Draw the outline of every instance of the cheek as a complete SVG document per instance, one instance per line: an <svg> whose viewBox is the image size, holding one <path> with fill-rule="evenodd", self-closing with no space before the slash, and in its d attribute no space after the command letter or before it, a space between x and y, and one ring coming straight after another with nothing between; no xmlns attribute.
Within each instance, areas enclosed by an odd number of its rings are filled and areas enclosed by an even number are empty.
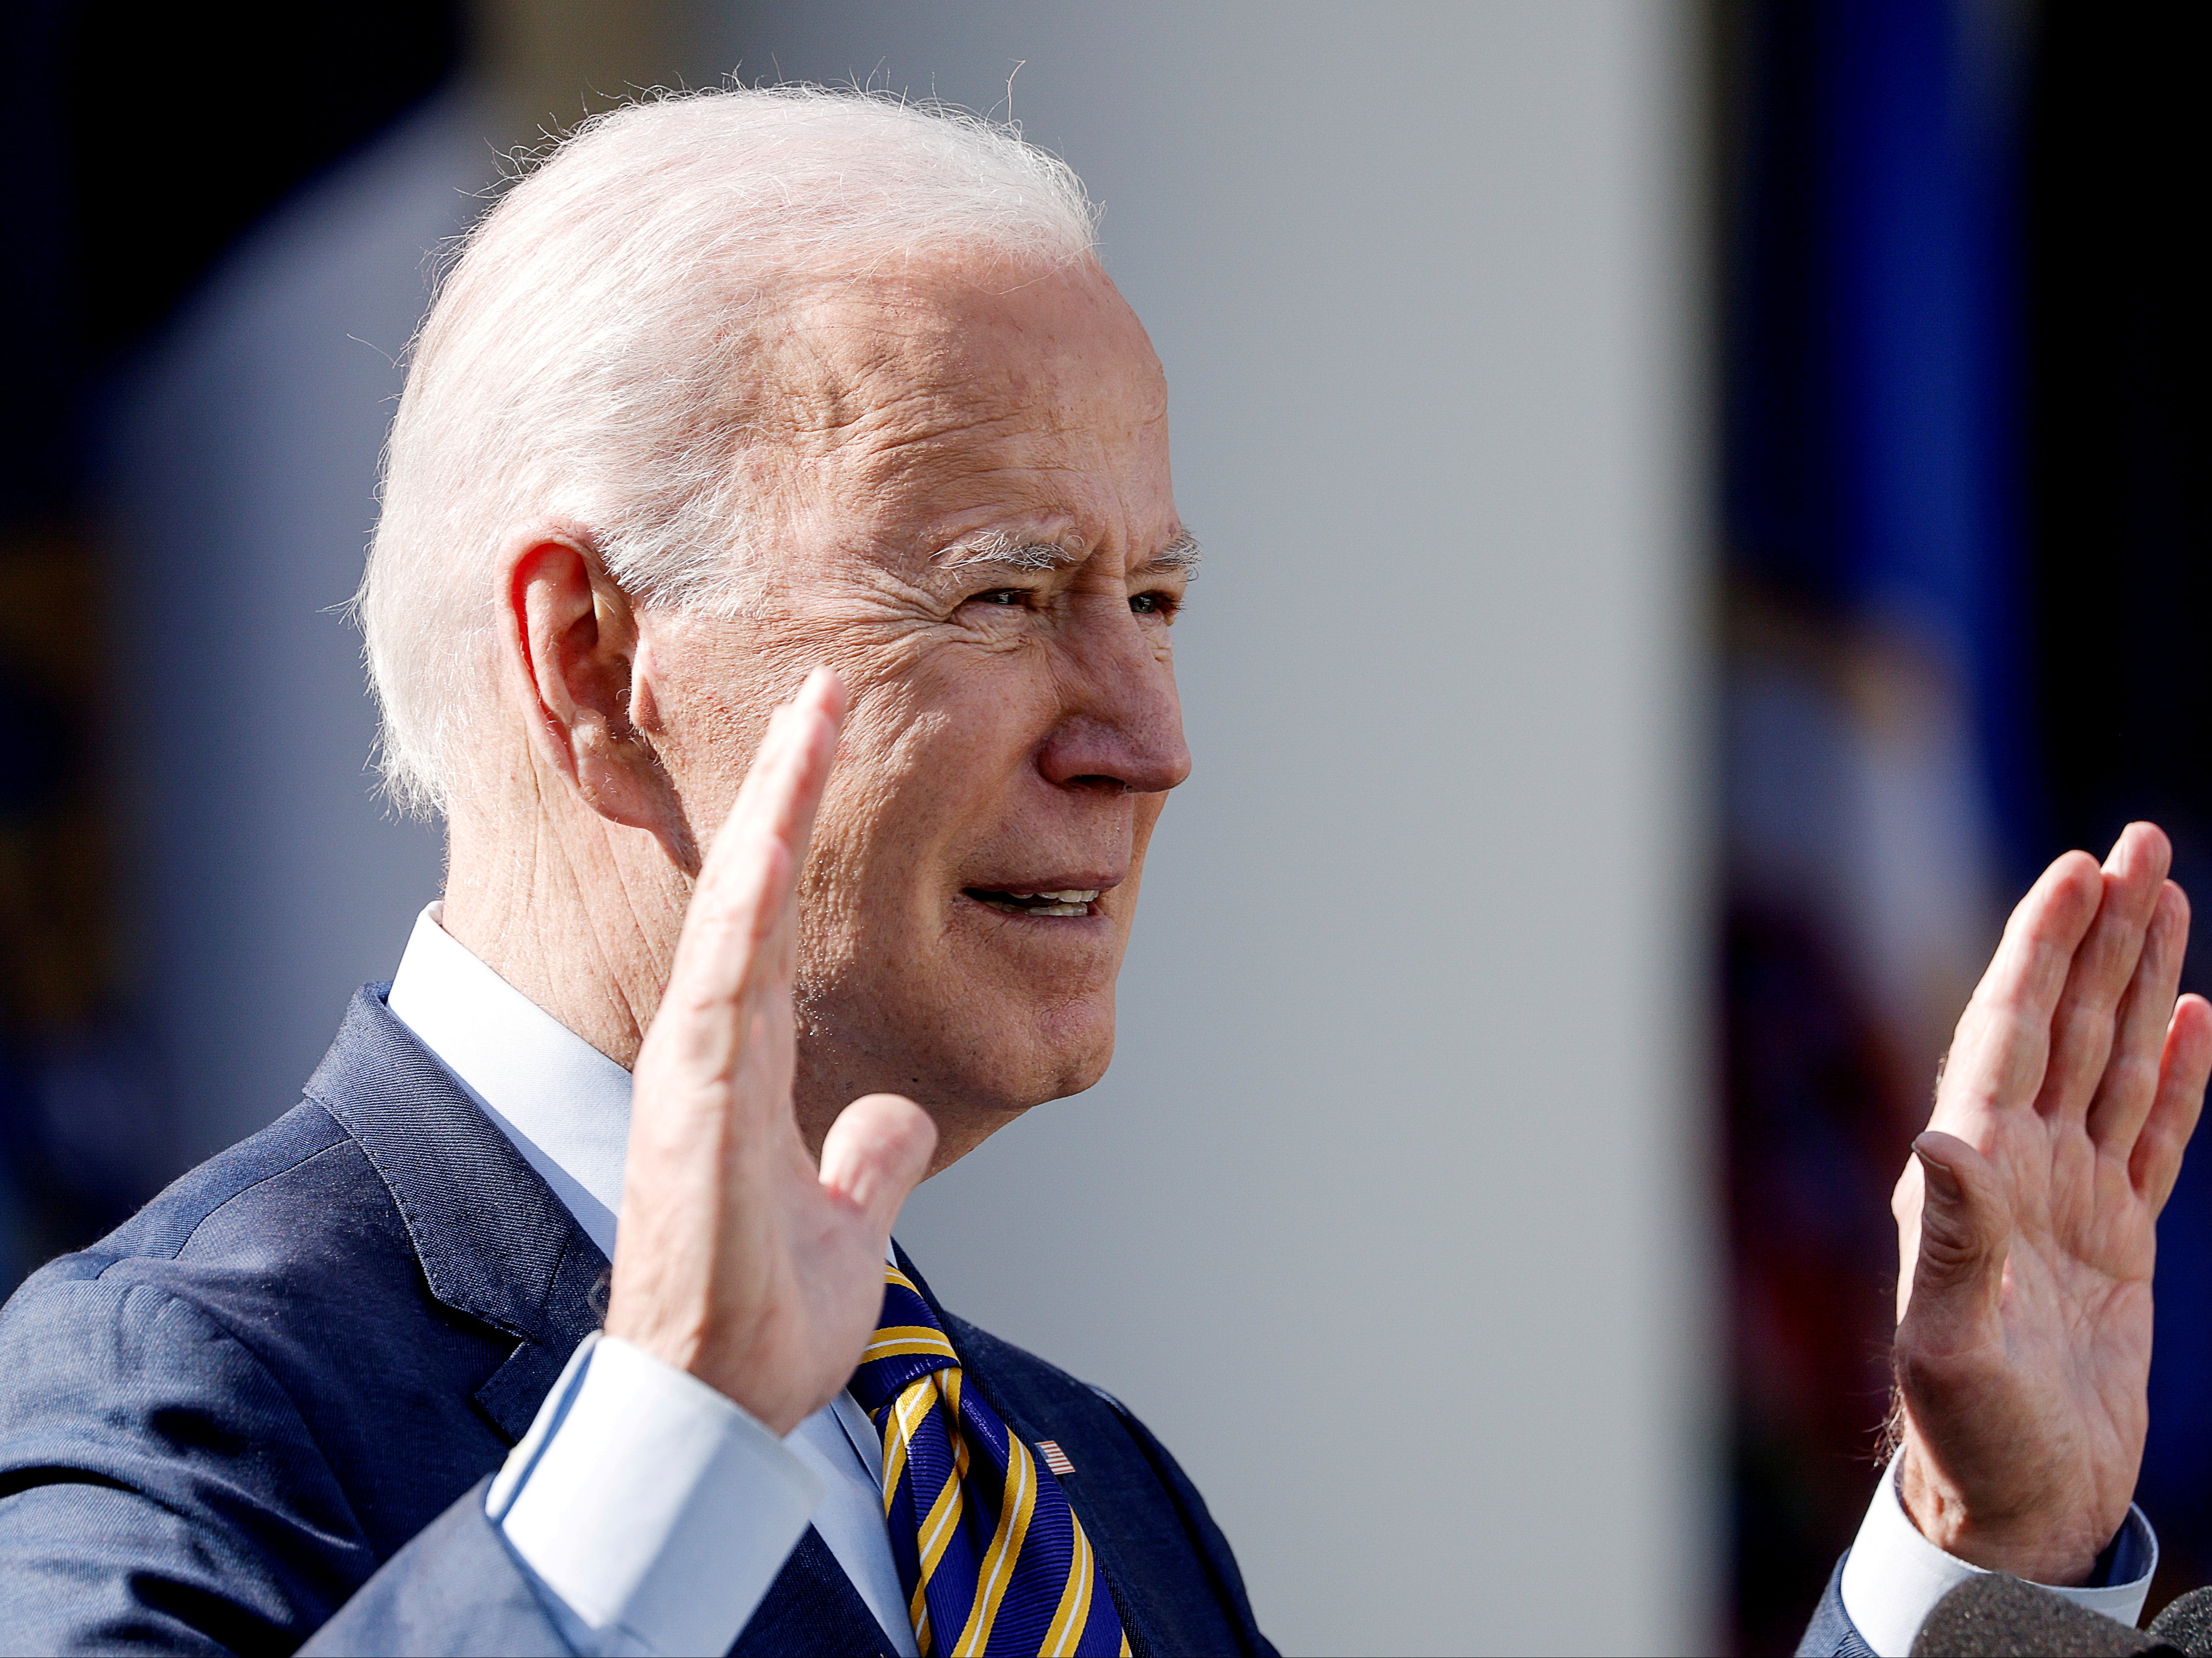
<svg viewBox="0 0 2212 1658"><path fill-rule="evenodd" d="M910 684L857 705L842 741L839 759L816 823L805 884L808 902L822 907L822 942L841 932L849 944L865 932L906 954L924 939L914 937L915 924L950 896L949 872L1004 808L1006 767L987 725L979 732L974 709L928 706Z"/></svg>
<svg viewBox="0 0 2212 1658"><path fill-rule="evenodd" d="M803 946L818 969L836 963L848 972L854 961L881 953L861 948L860 940L872 928L879 932L907 926L923 820L901 780L842 754L816 818L800 888Z"/></svg>
<svg viewBox="0 0 2212 1658"><path fill-rule="evenodd" d="M956 672L919 676L883 719L865 709L847 749L854 771L866 773L878 799L873 832L885 845L917 851L964 834L987 833L1014 809L1024 778L1031 767L1039 720L1030 708L1038 699L1018 676L998 671L998 662L951 665Z"/></svg>
<svg viewBox="0 0 2212 1658"><path fill-rule="evenodd" d="M640 724L682 799L694 833L709 843L733 803L778 697L760 653L726 629L711 629L692 617L659 620L648 641L651 709Z"/></svg>
<svg viewBox="0 0 2212 1658"><path fill-rule="evenodd" d="M695 855L702 861L713 847L737 799L758 734L730 730L708 737L694 730L682 744L665 743L655 745L659 760L678 798Z"/></svg>

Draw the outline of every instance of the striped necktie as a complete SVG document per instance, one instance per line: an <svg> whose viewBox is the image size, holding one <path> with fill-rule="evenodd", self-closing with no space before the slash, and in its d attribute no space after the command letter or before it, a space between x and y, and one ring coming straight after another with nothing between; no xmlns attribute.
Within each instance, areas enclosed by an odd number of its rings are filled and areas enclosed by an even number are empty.
<svg viewBox="0 0 2212 1658"><path fill-rule="evenodd" d="M1130 1651L1112 1597L1100 1580L1095 1553L1052 1471L1039 1461L975 1389L966 1387L957 1357L927 1303L903 1271L889 1267L882 1321L849 1388L883 1433L883 1485L890 1538L922 1658L1056 1655L1115 1658Z"/></svg>

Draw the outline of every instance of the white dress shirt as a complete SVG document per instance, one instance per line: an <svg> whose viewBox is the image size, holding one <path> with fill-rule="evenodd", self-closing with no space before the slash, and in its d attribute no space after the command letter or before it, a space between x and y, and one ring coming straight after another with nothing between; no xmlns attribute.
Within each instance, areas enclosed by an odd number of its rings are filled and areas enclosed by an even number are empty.
<svg viewBox="0 0 2212 1658"><path fill-rule="evenodd" d="M881 1448L871 1421L847 1393L781 1440L718 1391L617 1339L594 1337L580 1347L490 1490L486 1509L559 1611L565 1635L584 1653L724 1653L744 1625L811 1521L901 1653L917 1652L885 1527L880 1493ZM556 1021L443 931L434 903L417 920L387 1004L540 1174L611 1260L623 1193L631 1075ZM1895 1491L1893 1464L1882 1479L1843 1570L1844 1611L1877 1655L1905 1655L1922 1622L1946 1591L1981 1570L1936 1548L1911 1524ZM2139 1617L2157 1561L2157 1542L2140 1509L2132 1509L2107 1561L2111 1585L2055 1591L2125 1624Z"/></svg>
<svg viewBox="0 0 2212 1658"><path fill-rule="evenodd" d="M1897 1489L1898 1465L1893 1459L1885 1471L1844 1567L1841 1592L1846 1612L1878 1658L1905 1658L1928 1613L1949 1589L1984 1571L1942 1551L1923 1536L1906 1514ZM2158 1561L2157 1540L2142 1512L2133 1505L2104 1563L2107 1584L2072 1588L2045 1587L2089 1609L2132 1626L2141 1614Z"/></svg>

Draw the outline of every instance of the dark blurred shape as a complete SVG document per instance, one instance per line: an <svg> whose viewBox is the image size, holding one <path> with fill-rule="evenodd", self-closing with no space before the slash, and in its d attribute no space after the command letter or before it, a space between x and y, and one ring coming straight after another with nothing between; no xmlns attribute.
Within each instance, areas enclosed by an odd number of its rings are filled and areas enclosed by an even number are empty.
<svg viewBox="0 0 2212 1658"><path fill-rule="evenodd" d="M2189 212L2203 168L2191 54L2142 11L1991 0L1736 0L1718 9L1725 333L1727 898L1726 1078L1735 1310L1737 1642L1745 1651L1788 1650L1869 1491L1884 1400L1895 1246L1883 1199L1925 1114L1936 1060L2012 898L2062 849L2104 849L2130 818L2153 817L2173 833L2181 880L2212 891L2212 757L2190 739L2212 683L2203 476L2205 331ZM2140 1495L2164 1546L2157 1599L2212 1572L2212 1159L2198 1153L2162 1220L2152 1426ZM2186 982L2207 985L2200 949Z"/></svg>
<svg viewBox="0 0 2212 1658"><path fill-rule="evenodd" d="M2033 744L2022 701L2016 398L2018 264L2013 209L2017 7L1925 0L1741 0L1719 9L1724 331L1726 931L1723 1033L1734 1323L1735 1641L1747 1652L1788 1652L1865 1509L1886 1407L1896 1242L1887 1197L1925 1108L1937 1057L1995 933L1997 895L2033 856Z"/></svg>
<svg viewBox="0 0 2212 1658"><path fill-rule="evenodd" d="M2212 910L2212 748L2203 732L2212 687L2212 507L2205 495L2212 432L2206 392L2212 343L2197 224L2207 159L2200 62L2175 14L2075 3L2044 9L2031 107L2027 216L2033 398L2029 501L2033 504L2036 694L2053 846L2104 847L2129 819L2152 817L2175 838L2175 876L2198 902L2185 988L2212 990L2205 932ZM2161 1537L2161 1568L2151 1602L2212 1577L2212 1159L2202 1133L2161 1221L2150 1436L2138 1497Z"/></svg>
<svg viewBox="0 0 2212 1658"><path fill-rule="evenodd" d="M147 1137L159 1116L148 1070L112 997L107 829L94 758L103 694L96 649L100 593L95 566L84 544L50 521L44 526L16 525L0 544L0 1247L12 1263L101 1218L118 1218L148 1181Z"/></svg>
<svg viewBox="0 0 2212 1658"><path fill-rule="evenodd" d="M2149 1625L2149 1632L2195 1658L2212 1658L2212 1588L2200 1588L2183 1594L2162 1609Z"/></svg>
<svg viewBox="0 0 2212 1658"><path fill-rule="evenodd" d="M2157 1637L2082 1607L2057 1594L2000 1572L1974 1576L1948 1593L1929 1614L1911 1648L1914 1658L2183 1658L2182 1649Z"/></svg>
<svg viewBox="0 0 2212 1658"><path fill-rule="evenodd" d="M1901 1115L1869 1108L1897 1097L1877 1027L1856 998L1832 944L1810 918L1745 904L1730 914L1724 958L1729 1037L1724 1071L1734 1284L1735 1396L1732 1474L1739 1644L1747 1651L1792 1651L1810 1608L1804 1585L1817 1588L1863 1516L1870 1485L1871 1430L1887 1408L1886 1318L1880 1271L1895 1248L1887 1214L1888 1151Z"/></svg>
<svg viewBox="0 0 2212 1658"><path fill-rule="evenodd" d="M423 0L266 14L156 5L27 0L0 13L0 40L17 99L18 152L5 189L11 245L0 279L9 395L0 402L0 1275L9 1282L44 1257L98 1236L173 1173L162 1069L126 993L131 927L113 912L114 797L105 736L116 718L98 477L110 389L181 303L251 228L445 84L463 59L463 13L457 5Z"/></svg>
<svg viewBox="0 0 2212 1658"><path fill-rule="evenodd" d="M2206 151L2202 63L2157 12L2056 4L2046 11L2035 78L2027 222L2034 380L2032 489L2037 608L2038 701L2057 839L2105 843L2130 816L2152 816L2176 838L2178 878L2212 874L2212 770L2203 724L2211 701L2212 505L2206 497L2212 333L2198 235ZM2198 951L2191 984L2212 985Z"/></svg>
<svg viewBox="0 0 2212 1658"><path fill-rule="evenodd" d="M451 0L411 0L260 14L149 3L21 0L1 23L20 97L19 122L27 150L10 175L9 355L18 375L0 433L0 512L15 520L28 505L74 506L96 410L91 399L120 355L161 323L220 258L270 210L352 154L451 78L463 61L463 9Z"/></svg>
<svg viewBox="0 0 2212 1658"><path fill-rule="evenodd" d="M82 350L99 361L159 324L208 268L275 205L362 146L447 81L463 59L463 16L451 0L380 0L380 3L224 11L137 0L64 7L61 82L70 95L67 132L71 228L69 291ZM157 80L168 94L159 100L118 109L124 65L132 81Z"/></svg>

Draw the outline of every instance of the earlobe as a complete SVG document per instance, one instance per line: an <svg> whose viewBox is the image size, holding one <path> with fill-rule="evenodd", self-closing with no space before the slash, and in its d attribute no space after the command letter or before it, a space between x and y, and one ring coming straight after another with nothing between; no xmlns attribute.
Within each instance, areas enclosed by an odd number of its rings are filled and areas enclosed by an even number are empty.
<svg viewBox="0 0 2212 1658"><path fill-rule="evenodd" d="M637 619L629 598L606 575L586 535L544 528L521 542L509 563L505 609L528 701L533 751L541 768L556 773L594 812L612 822L655 834L680 864L689 842L675 792L641 724L650 727L653 698L644 677Z"/></svg>

